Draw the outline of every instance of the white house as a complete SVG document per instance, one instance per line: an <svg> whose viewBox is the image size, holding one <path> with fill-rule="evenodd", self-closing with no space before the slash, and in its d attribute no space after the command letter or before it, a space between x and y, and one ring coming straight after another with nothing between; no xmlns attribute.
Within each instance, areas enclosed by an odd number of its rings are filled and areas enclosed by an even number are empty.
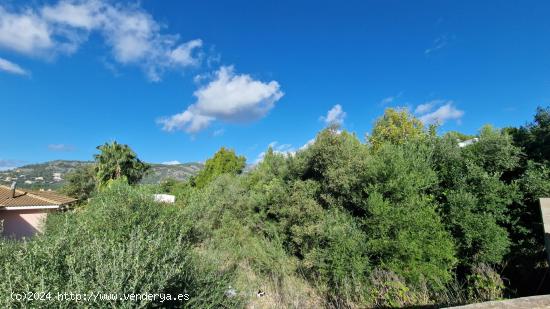
<svg viewBox="0 0 550 309"><path fill-rule="evenodd" d="M154 194L153 197L156 202L165 203L175 203L175 197L174 195L164 194Z"/></svg>
<svg viewBox="0 0 550 309"><path fill-rule="evenodd" d="M61 177L61 173L57 172L52 174L54 182L55 181L62 181L63 179Z"/></svg>

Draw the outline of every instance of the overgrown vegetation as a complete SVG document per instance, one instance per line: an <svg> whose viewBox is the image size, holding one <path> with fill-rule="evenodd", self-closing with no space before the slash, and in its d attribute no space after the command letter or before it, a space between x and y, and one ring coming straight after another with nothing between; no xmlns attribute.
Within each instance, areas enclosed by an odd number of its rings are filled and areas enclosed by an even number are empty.
<svg viewBox="0 0 550 309"><path fill-rule="evenodd" d="M482 127L475 143L461 148L457 143L473 137L453 132L438 137L435 127L426 128L405 110L389 110L376 123L366 142L362 142L353 134L332 126L320 132L314 143L292 155L281 154L269 149L260 163L247 173L242 173L245 161L231 150L223 148L206 162L205 169L194 178L185 182L170 180L158 186L129 186L129 177L111 177L94 195L88 195L91 176L98 181L98 174L116 175L116 160L103 160L105 167L93 173L83 170L66 190L91 200L76 211L50 216L45 233L25 242L0 241L0 295L8 295L13 291L73 291L106 290L120 293L161 292L189 293L190 300L168 304L175 307L332 308L398 307L425 305L442 306L550 292L550 280L542 275L548 270L537 198L550 196L550 122L549 109L538 109L534 123L518 128L497 129L490 126ZM97 302L88 305L95 307L150 307L167 305L153 302ZM177 195L176 205L155 204L149 194L154 192ZM23 305L6 299L2 305L8 307Z"/></svg>
<svg viewBox="0 0 550 309"><path fill-rule="evenodd" d="M151 196L138 188L132 188L122 181L116 181L90 201L89 205L77 213L67 213L49 218L45 234L24 242L5 241L0 243L0 259L2 263L0 270L0 304L1 308L29 307L70 308L82 306L108 308L130 308L148 306L217 307L239 305L239 298L225 298L224 293L228 281L232 276L231 270L223 271L215 268L213 264L201 261L192 248L193 236L179 208L154 203ZM109 300L91 297L86 301L68 300L57 300L58 295L68 292L92 294L155 293L185 293L190 295L189 301L169 302L141 300L137 301ZM10 295L13 291L20 293L31 291L48 293L40 300L28 302L15 299Z"/></svg>

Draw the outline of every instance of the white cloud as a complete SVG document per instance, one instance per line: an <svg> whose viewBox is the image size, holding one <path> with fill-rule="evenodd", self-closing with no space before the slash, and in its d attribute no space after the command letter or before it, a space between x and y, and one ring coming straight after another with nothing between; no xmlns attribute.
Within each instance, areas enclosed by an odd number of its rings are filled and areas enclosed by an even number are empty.
<svg viewBox="0 0 550 309"><path fill-rule="evenodd" d="M182 163L176 160L173 160L171 161L162 162L161 164L166 165L178 165Z"/></svg>
<svg viewBox="0 0 550 309"><path fill-rule="evenodd" d="M460 121L460 120L464 114L464 111L457 109L454 105L454 101L443 101L445 104L438 107L435 111L428 113L423 114L418 117L423 122L427 124L443 124L449 120L453 120ZM435 107L435 103L434 106L430 106L430 110Z"/></svg>
<svg viewBox="0 0 550 309"><path fill-rule="evenodd" d="M188 133L195 133L209 126L211 122L218 120L229 122L250 122L262 118L273 108L275 104L284 94L280 89L279 83L275 81L265 82L253 79L249 74L235 74L233 66L222 66L215 74L214 78L209 83L195 91L194 95L197 99L195 103L191 105L183 112L169 117L163 118L158 121L166 131L182 130Z"/></svg>
<svg viewBox="0 0 550 309"><path fill-rule="evenodd" d="M262 162L265 156L266 152L265 151L258 154L258 155L254 161L254 163L252 164L256 165Z"/></svg>
<svg viewBox="0 0 550 309"><path fill-rule="evenodd" d="M425 114L431 111L436 106L441 104L445 102L445 100L433 100L422 104L418 105L415 110L414 113L417 114Z"/></svg>
<svg viewBox="0 0 550 309"><path fill-rule="evenodd" d="M274 153L279 154L281 154L287 156L291 156L295 155L296 151L292 146L291 144L280 144L276 141L269 143L268 148L272 149ZM257 164L261 162L265 156L266 152L261 152L258 156L254 162L254 164Z"/></svg>
<svg viewBox="0 0 550 309"><path fill-rule="evenodd" d="M380 104L383 105L389 104L394 102L394 101L402 96L403 92L399 92L398 94L394 96L390 96L385 98L380 101Z"/></svg>
<svg viewBox="0 0 550 309"><path fill-rule="evenodd" d="M315 138L311 138L313 139L308 140L303 146L298 149L300 150L304 150L306 149L315 143L316 139Z"/></svg>
<svg viewBox="0 0 550 309"><path fill-rule="evenodd" d="M95 1L91 0L82 2L62 1L53 6L46 6L41 9L41 13L44 18L49 21L58 23L77 28L84 28L90 30L94 28L99 27L102 22L104 22L101 12L105 5L99 1Z"/></svg>
<svg viewBox="0 0 550 309"><path fill-rule="evenodd" d="M339 125L343 124L346 114L343 110L341 105L340 104L336 104L328 111L326 116L322 116L321 115L320 120L324 121L327 125L334 124L339 124Z"/></svg>
<svg viewBox="0 0 550 309"><path fill-rule="evenodd" d="M18 65L5 59L0 57L0 71L4 71L10 73L18 75L29 75L29 73L24 69Z"/></svg>
<svg viewBox="0 0 550 309"><path fill-rule="evenodd" d="M427 49L424 51L425 55L428 55L443 48L447 46L449 41L449 36L446 34L444 34L434 40L432 47Z"/></svg>
<svg viewBox="0 0 550 309"><path fill-rule="evenodd" d="M273 149L274 153L282 154L286 156L293 156L298 152L296 151L301 151L306 149L315 143L316 139L317 138L313 138L309 140L303 145L296 150L291 144L280 144L276 141L272 142L268 145L268 149L270 147ZM257 157L254 162L254 164L257 164L261 162L265 156L265 152L261 152ZM338 135L341 131L337 131Z"/></svg>
<svg viewBox="0 0 550 309"><path fill-rule="evenodd" d="M52 38L52 32L47 22L33 11L28 9L20 13L10 13L0 5L0 46L7 49L26 54L33 54L42 52L42 51L54 48L55 44Z"/></svg>
<svg viewBox="0 0 550 309"><path fill-rule="evenodd" d="M9 12L0 5L0 47L29 55L51 57L61 53L69 54L75 52L82 43L86 41L90 33L96 32L102 35L106 43L110 48L114 60L121 64L128 65L136 65L142 68L150 80L159 81L165 71L182 69L197 65L200 61L200 55L198 51L202 46L202 41L198 39L182 43L179 42L179 35L175 34L170 35L161 33L161 27L152 16L137 5L112 4L108 1L100 0L62 0L53 5L44 6L35 10L29 8L20 12Z"/></svg>
<svg viewBox="0 0 550 309"><path fill-rule="evenodd" d="M75 150L75 148L73 145L61 144L49 144L48 146L48 150L58 152L70 152Z"/></svg>
<svg viewBox="0 0 550 309"><path fill-rule="evenodd" d="M223 129L220 129L216 130L211 134L215 137L222 136L225 132L225 130Z"/></svg>
<svg viewBox="0 0 550 309"><path fill-rule="evenodd" d="M283 95L278 82L272 81L265 83L254 79L248 74L235 75L233 66L228 67L222 66L216 74L214 80L194 93L198 100L194 107L203 114L220 119L228 121L249 121L261 118L270 110L274 107L275 102L279 100Z"/></svg>
<svg viewBox="0 0 550 309"><path fill-rule="evenodd" d="M202 47L202 40L196 39L180 45L176 48L170 52L170 59L172 63L183 66L189 66L198 64L198 59L193 57L193 51L197 48Z"/></svg>
<svg viewBox="0 0 550 309"><path fill-rule="evenodd" d="M414 113L417 114L422 114L428 112L433 109L433 104L430 102L427 103L418 105L415 110Z"/></svg>
<svg viewBox="0 0 550 309"><path fill-rule="evenodd" d="M384 104L389 104L393 102L395 99L395 97L393 96L392 96L382 99L380 103L386 105Z"/></svg>
<svg viewBox="0 0 550 309"><path fill-rule="evenodd" d="M291 144L280 144L276 141L269 143L268 147L272 148L275 152L280 153L294 153L295 151Z"/></svg>
<svg viewBox="0 0 550 309"><path fill-rule="evenodd" d="M181 113L170 116L171 117L162 118L157 122L163 125L163 130L171 132L172 131L180 130L184 131L188 133L195 133L204 129L208 127L215 118L201 115L190 110L193 105L185 111Z"/></svg>
<svg viewBox="0 0 550 309"><path fill-rule="evenodd" d="M104 12L105 20L102 24L102 30L108 44L112 49L114 59L123 64L137 64L142 66L150 80L158 82L166 69L181 69L199 64L199 58L194 55L196 50L202 46L202 41L197 39L184 43L178 44L179 35L165 35L160 33L161 27L149 14L138 8L123 8L108 6Z"/></svg>

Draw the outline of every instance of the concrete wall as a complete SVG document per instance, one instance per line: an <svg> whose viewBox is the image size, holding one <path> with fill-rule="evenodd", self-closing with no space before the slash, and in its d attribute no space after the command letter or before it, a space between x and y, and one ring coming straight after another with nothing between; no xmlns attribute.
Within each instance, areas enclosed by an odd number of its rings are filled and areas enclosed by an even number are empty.
<svg viewBox="0 0 550 309"><path fill-rule="evenodd" d="M550 198L540 198L540 206L543 223L545 238L544 236L545 242L545 246L547 253L548 260L550 261Z"/></svg>
<svg viewBox="0 0 550 309"><path fill-rule="evenodd" d="M43 225L47 216L51 209L39 209L35 210L0 210L0 221L3 221L3 229L2 236L12 237L19 239L23 237L29 237L34 235L37 233L42 232Z"/></svg>
<svg viewBox="0 0 550 309"><path fill-rule="evenodd" d="M528 297L505 300L499 301L495 301L473 304L463 306L451 307L448 308L463 309L537 309L550 308L550 295L542 295L540 296L532 296Z"/></svg>

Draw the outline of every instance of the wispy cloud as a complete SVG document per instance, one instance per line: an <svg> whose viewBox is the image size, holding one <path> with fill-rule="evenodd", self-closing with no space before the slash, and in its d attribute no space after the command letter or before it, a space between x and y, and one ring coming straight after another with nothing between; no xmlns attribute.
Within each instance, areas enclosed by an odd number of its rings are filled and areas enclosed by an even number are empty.
<svg viewBox="0 0 550 309"><path fill-rule="evenodd" d="M217 129L219 130L215 130L212 134L212 136L217 137L222 136L225 132L225 130L223 129Z"/></svg>
<svg viewBox="0 0 550 309"><path fill-rule="evenodd" d="M313 139L308 140L304 145L299 148L299 150L304 150L306 149L315 143L316 139L315 138L311 138Z"/></svg>
<svg viewBox="0 0 550 309"><path fill-rule="evenodd" d="M336 104L327 112L326 116L322 116L318 119L325 122L327 125L336 124L341 125L344 123L344 119L347 115L340 104Z"/></svg>
<svg viewBox="0 0 550 309"><path fill-rule="evenodd" d="M25 162L20 160L1 159L0 159L0 171L10 170L18 167L24 164L25 164Z"/></svg>
<svg viewBox="0 0 550 309"><path fill-rule="evenodd" d="M294 151L294 149L291 144L280 144L280 143L276 141L269 143L268 147L272 148L275 152L282 153L293 153Z"/></svg>
<svg viewBox="0 0 550 309"><path fill-rule="evenodd" d="M434 40L432 45L431 47L426 49L424 52L425 55L429 55L447 46L451 38L448 34L445 34L438 37Z"/></svg>
<svg viewBox="0 0 550 309"><path fill-rule="evenodd" d="M293 156L295 155L297 151L301 151L306 149L315 143L316 138L313 138L309 140L303 145L297 149L290 144L279 144L279 142L275 141L269 144L268 147L273 149L274 153L282 154L286 156ZM257 157L254 162L254 164L257 164L261 162L265 156L265 152L261 152Z"/></svg>
<svg viewBox="0 0 550 309"><path fill-rule="evenodd" d="M429 112L436 106L441 104L445 102L445 100L432 100L419 105L415 108L414 113L419 115L420 114L425 114Z"/></svg>
<svg viewBox="0 0 550 309"><path fill-rule="evenodd" d="M293 156L296 152L295 148L290 144L281 144L276 141L272 141L267 147L272 149L274 153L281 154L282 154L286 156ZM257 164L261 162L265 156L266 152L261 152L258 156L254 162L254 164Z"/></svg>
<svg viewBox="0 0 550 309"><path fill-rule="evenodd" d="M380 103L384 105L392 103L395 99L395 97L393 96L389 96L391 97L387 97L381 100Z"/></svg>
<svg viewBox="0 0 550 309"><path fill-rule="evenodd" d="M151 81L157 81L161 80L163 73L168 70L179 70L196 65L200 62L202 42L200 38L180 43L180 34L165 34L160 31L163 27L148 13L136 4L132 5L116 4L106 0L61 0L54 4L11 11L0 5L0 47L31 56L50 58L65 54L71 54L77 51L81 44L87 41L90 34L99 33L111 51L112 58L121 65L135 65L141 67Z"/></svg>
<svg viewBox="0 0 550 309"><path fill-rule="evenodd" d="M418 105L415 110L415 113L421 121L427 124L438 124L442 125L446 122L450 120L460 121L464 114L464 111L457 108L452 100L434 100Z"/></svg>
<svg viewBox="0 0 550 309"><path fill-rule="evenodd" d="M396 100L402 96L403 92L399 92L397 95L391 96L385 98L380 101L380 105L385 105L393 103Z"/></svg>
<svg viewBox="0 0 550 309"><path fill-rule="evenodd" d="M76 149L73 145L63 144L49 144L48 146L48 150L56 152L71 152L76 150Z"/></svg>
<svg viewBox="0 0 550 309"><path fill-rule="evenodd" d="M275 105L275 104L284 94L280 89L280 84L276 81L264 82L253 79L249 74L236 74L233 66L222 66L211 81L194 92L194 95L197 99L195 103L189 106L181 113L159 119L158 123L162 125L164 131L175 131L180 130L189 133L196 133L208 127L212 122L217 120L226 122L241 123L254 121L264 117Z"/></svg>
<svg viewBox="0 0 550 309"><path fill-rule="evenodd" d="M13 74L25 76L29 75L28 71L24 69L18 65L5 59L0 57L0 71L2 71Z"/></svg>

